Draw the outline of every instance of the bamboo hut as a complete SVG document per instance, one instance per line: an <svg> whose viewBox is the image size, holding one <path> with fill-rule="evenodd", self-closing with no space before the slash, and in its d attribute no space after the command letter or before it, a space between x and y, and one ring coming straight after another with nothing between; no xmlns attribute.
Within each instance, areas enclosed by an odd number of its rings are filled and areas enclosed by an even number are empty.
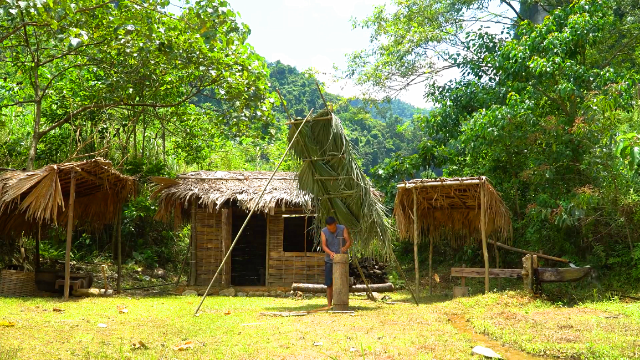
<svg viewBox="0 0 640 360"><path fill-rule="evenodd" d="M400 237L404 239L412 239L414 246L416 284L419 284L419 273L417 244L428 238L430 243L429 266L430 288L432 279L432 259L433 243L443 239L449 239L451 246L458 247L478 240L482 241L485 270L485 291L489 291L489 263L487 247L487 237L493 235L506 241L510 241L512 231L510 214L499 194L485 176L448 179L416 179L398 184L394 212Z"/></svg>
<svg viewBox="0 0 640 360"><path fill-rule="evenodd" d="M64 297L69 297L70 252L73 228L75 223L81 223L86 226L99 228L106 224L112 224L116 222L127 199L135 193L135 179L121 174L113 168L111 162L99 158L91 160L50 165L31 171L12 170L0 174L0 234L9 235L37 235L42 227L67 225L67 233ZM39 268L39 237L36 237L36 268ZM118 272L120 275L120 254L118 254Z"/></svg>
<svg viewBox="0 0 640 360"><path fill-rule="evenodd" d="M320 283L324 280L324 254L318 249L314 229L313 201L310 194L299 189L297 173L277 172L260 202L255 204L272 172L210 171L197 171L179 176L175 179L157 177L151 178L158 186L152 196L158 200L159 208L156 216L157 220L191 223L191 273L188 285L202 286L209 284L231 244L238 233L251 208L256 204L256 211L247 224L215 284L218 287L238 286L253 287L290 287L293 282Z"/></svg>

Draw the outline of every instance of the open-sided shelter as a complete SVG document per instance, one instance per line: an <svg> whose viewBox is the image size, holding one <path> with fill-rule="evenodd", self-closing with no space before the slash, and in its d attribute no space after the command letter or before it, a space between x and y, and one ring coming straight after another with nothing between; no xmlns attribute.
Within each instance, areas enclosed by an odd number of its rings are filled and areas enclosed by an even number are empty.
<svg viewBox="0 0 640 360"><path fill-rule="evenodd" d="M320 283L324 280L324 253L318 251L315 240L312 196L299 189L297 173L277 172L261 200L256 203L272 172L212 171L197 171L179 176L175 179L156 177L151 179L159 185L152 197L159 199L157 219L166 220L175 219L176 223L187 222L191 223L191 270L190 285L200 286L209 284L253 206L258 205L240 237L215 284L219 287L236 286L290 287L293 282Z"/></svg>
<svg viewBox="0 0 640 360"><path fill-rule="evenodd" d="M115 223L121 212L123 204L135 193L135 178L120 174L109 161L99 158L91 160L49 165L33 171L12 170L0 174L0 234L19 236L23 234L35 235L43 228L53 225L67 225L65 277L65 299L69 296L69 262L73 227L76 222L88 227L99 228L104 225ZM36 267L38 267L39 255L39 237L37 239Z"/></svg>
<svg viewBox="0 0 640 360"><path fill-rule="evenodd" d="M507 241L511 238L512 229L509 211L498 193L490 183L486 177L469 177L465 178L416 179L398 184L395 202L394 213L401 238L414 241L414 250L416 274L416 282L419 282L419 274L417 245L421 240L430 240L429 273L431 282L431 262L433 242L442 239L449 239L452 246L458 247L481 239L485 266L485 290L489 291L489 264L486 238L492 234Z"/></svg>

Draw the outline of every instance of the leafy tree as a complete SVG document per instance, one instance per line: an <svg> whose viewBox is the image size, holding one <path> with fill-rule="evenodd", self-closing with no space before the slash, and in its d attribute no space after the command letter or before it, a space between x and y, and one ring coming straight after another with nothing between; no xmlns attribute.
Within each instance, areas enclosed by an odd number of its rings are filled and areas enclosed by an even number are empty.
<svg viewBox="0 0 640 360"><path fill-rule="evenodd" d="M215 88L215 98L240 115L228 118L245 121L268 113L266 65L246 42L250 30L237 22L234 13L223 0L197 1L176 17L164 11L168 1L138 3L134 1L106 2L83 0L78 2L58 1L5 2L1 7L0 28L4 30L1 40L3 81L0 93L1 108L32 106L33 129L27 164L28 169L34 166L39 142L43 137L81 117L112 120L135 113L133 119L146 118L146 111L184 106L206 89ZM263 109L252 114L248 109ZM137 130L135 120L131 126Z"/></svg>

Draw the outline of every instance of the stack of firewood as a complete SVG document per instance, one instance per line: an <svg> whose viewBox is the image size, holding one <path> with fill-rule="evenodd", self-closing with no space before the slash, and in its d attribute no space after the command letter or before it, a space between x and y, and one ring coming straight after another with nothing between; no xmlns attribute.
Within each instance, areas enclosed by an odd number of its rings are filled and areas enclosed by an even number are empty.
<svg viewBox="0 0 640 360"><path fill-rule="evenodd" d="M386 270L387 264L383 264L372 258L360 258L358 262L366 279L368 280L370 284L380 284L387 283L388 281ZM359 273L354 260L352 259L349 265L349 277L353 279L353 284L362 284L364 283Z"/></svg>

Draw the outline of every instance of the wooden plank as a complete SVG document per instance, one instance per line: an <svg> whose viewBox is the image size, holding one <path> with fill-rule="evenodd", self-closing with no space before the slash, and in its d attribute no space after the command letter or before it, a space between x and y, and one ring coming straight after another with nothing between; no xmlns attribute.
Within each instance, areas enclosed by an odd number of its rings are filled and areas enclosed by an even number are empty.
<svg viewBox="0 0 640 360"><path fill-rule="evenodd" d="M485 268L468 268L464 267L462 268L451 268L451 276L464 277L485 277ZM489 276L499 278L522 278L523 269L489 269Z"/></svg>
<svg viewBox="0 0 640 360"><path fill-rule="evenodd" d="M419 235L418 226L417 203L417 192L415 188L413 190L413 228L414 232L413 237L414 257L415 275L415 281L416 291L419 291L420 284L419 281L419 267L418 244L418 233Z"/></svg>

